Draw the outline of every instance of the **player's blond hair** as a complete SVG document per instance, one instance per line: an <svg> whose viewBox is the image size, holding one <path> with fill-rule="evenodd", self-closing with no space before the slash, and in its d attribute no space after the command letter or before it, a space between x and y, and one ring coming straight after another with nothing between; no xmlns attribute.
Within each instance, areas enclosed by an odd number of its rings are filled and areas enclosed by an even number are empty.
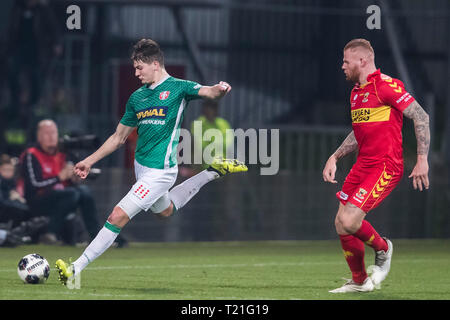
<svg viewBox="0 0 450 320"><path fill-rule="evenodd" d="M368 40L360 38L358 38L350 41L345 45L344 50L344 51L349 49L362 48L368 51L369 51L371 57L375 57L374 49L373 48Z"/></svg>

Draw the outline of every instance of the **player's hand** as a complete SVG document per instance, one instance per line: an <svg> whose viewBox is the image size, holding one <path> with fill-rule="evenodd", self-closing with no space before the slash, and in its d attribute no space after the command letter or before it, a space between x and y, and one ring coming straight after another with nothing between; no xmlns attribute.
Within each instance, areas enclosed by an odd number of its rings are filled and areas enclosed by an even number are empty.
<svg viewBox="0 0 450 320"><path fill-rule="evenodd" d="M220 93L220 97L222 97L226 94L231 91L232 88L231 87L227 82L221 81L216 86L218 89Z"/></svg>
<svg viewBox="0 0 450 320"><path fill-rule="evenodd" d="M217 100L223 97L229 92L230 92L232 88L231 87L227 82L221 81L220 82L212 86L204 86L200 88L198 94L202 97L207 99L216 100Z"/></svg>
<svg viewBox="0 0 450 320"><path fill-rule="evenodd" d="M327 161L323 170L323 179L325 182L329 182L335 184L338 182L335 179L335 174L337 169L336 162L337 164L337 160L333 154Z"/></svg>
<svg viewBox="0 0 450 320"><path fill-rule="evenodd" d="M415 190L420 189L418 190L423 191L423 188L427 189L429 188L429 184L428 173L429 169L428 162L426 156L420 155L418 155L417 163L409 176L408 177L413 179L413 186Z"/></svg>
<svg viewBox="0 0 450 320"><path fill-rule="evenodd" d="M74 173L79 177L82 179L85 179L88 175L90 171L91 167L90 165L83 161L81 161L77 163L74 168Z"/></svg>

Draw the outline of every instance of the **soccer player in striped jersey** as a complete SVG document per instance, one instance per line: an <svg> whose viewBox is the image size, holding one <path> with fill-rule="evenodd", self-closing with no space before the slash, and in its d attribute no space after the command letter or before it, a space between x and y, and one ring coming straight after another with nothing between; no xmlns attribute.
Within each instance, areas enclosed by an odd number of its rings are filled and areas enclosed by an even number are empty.
<svg viewBox="0 0 450 320"><path fill-rule="evenodd" d="M90 263L110 247L123 227L139 212L150 210L161 217L168 217L181 208L207 183L229 173L247 171L247 167L237 160L215 159L209 168L192 177L169 191L175 182L178 173L177 160L177 148L183 114L190 100L201 98L217 100L225 96L232 89L229 84L222 81L212 86L203 86L195 82L178 79L170 76L164 68L164 56L158 44L150 39L141 39L135 46L131 57L135 70L135 76L139 78L144 85L131 95L126 105L126 110L115 131L97 151L75 165L75 173L82 179L86 178L93 165L119 148L137 126L138 138L135 154L135 172L137 181L126 196L114 207L105 224L96 237L73 264L69 264L59 258L56 262L60 280L64 285L78 274Z"/></svg>
<svg viewBox="0 0 450 320"><path fill-rule="evenodd" d="M370 223L365 220L366 214L375 208L389 195L399 182L403 174L402 130L403 116L413 120L417 142L417 162L409 177L413 179L413 187L421 191L429 188L428 172L429 168L427 159L430 143L429 118L427 114L419 104L406 90L402 82L383 74L375 66L374 51L369 41L362 39L354 39L345 46L342 68L348 80L355 84L350 96L352 131L337 150L332 154L326 163L323 172L323 178L325 182L335 183L336 164L339 159L352 152L358 151L357 160L345 180L341 190L337 194L340 204L335 221L336 230L340 239L345 258L352 273L352 279L330 293L365 292L378 288L389 272L393 250L392 242L380 236ZM371 247L375 250L375 264L372 268L373 272L369 278L364 263L365 244Z"/></svg>

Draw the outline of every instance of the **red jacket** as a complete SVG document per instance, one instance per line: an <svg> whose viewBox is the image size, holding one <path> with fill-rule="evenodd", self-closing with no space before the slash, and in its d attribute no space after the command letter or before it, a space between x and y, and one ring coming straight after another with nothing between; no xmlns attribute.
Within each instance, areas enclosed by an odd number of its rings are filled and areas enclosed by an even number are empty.
<svg viewBox="0 0 450 320"><path fill-rule="evenodd" d="M32 147L25 150L20 156L21 174L23 181L25 198L29 201L52 190L59 190L63 189L70 184L70 181L60 181L58 175L65 166L66 164L66 154L59 152L53 155L45 153L40 147Z"/></svg>

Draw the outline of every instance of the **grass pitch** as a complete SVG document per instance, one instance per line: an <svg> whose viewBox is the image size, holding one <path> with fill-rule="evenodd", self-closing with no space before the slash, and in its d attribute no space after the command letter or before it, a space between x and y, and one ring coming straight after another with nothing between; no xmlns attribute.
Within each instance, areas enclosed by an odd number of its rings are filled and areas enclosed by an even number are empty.
<svg viewBox="0 0 450 320"><path fill-rule="evenodd" d="M69 290L58 282L54 263L59 257L68 260L69 256L75 260L82 253L83 248L60 246L31 245L14 248L0 248L0 299L41 300L94 300L113 299L128 300L263 300L267 299L286 300L394 300L404 299L425 300L450 300L450 240L394 240L394 251L391 271L387 279L383 282L381 290L360 294L331 294L327 291L343 285L342 277L351 278L338 241L272 241L250 242L201 242L179 243L133 243L127 248L119 249L111 248L84 270L81 276L81 289ZM17 262L28 253L39 253L47 259L51 266L50 276L46 284L36 285L23 284L17 274ZM366 247L366 266L373 264L374 256L372 249Z"/></svg>

